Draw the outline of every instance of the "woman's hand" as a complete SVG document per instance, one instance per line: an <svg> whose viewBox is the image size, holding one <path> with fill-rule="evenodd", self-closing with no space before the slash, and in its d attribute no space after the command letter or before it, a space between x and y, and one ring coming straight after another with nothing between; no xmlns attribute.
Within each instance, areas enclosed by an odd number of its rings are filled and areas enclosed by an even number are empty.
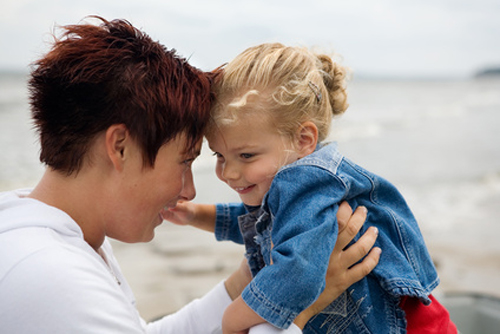
<svg viewBox="0 0 500 334"><path fill-rule="evenodd" d="M326 287L315 303L305 310L295 319L295 323L298 327L303 328L310 318L319 313L339 296L350 286L363 278L371 272L375 267L379 260L381 252L380 248L372 248L376 240L378 233L378 229L372 227L355 243L345 250L344 249L360 230L366 218L367 212L365 207L359 207L352 215L352 210L347 202L343 202L340 206L337 216L339 227L339 231L338 238L333 251L331 254L328 270L326 276ZM362 262L355 265L353 265L365 257Z"/></svg>

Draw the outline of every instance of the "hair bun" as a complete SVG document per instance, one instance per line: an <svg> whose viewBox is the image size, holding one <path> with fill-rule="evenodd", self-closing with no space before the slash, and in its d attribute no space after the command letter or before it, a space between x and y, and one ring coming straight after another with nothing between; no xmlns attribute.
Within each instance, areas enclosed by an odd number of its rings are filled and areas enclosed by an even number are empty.
<svg viewBox="0 0 500 334"><path fill-rule="evenodd" d="M323 81L327 90L329 99L331 106L333 115L339 115L345 112L348 107L346 85L346 76L347 72L346 68L333 61L329 55L321 54L317 56L321 64L321 70L323 74Z"/></svg>

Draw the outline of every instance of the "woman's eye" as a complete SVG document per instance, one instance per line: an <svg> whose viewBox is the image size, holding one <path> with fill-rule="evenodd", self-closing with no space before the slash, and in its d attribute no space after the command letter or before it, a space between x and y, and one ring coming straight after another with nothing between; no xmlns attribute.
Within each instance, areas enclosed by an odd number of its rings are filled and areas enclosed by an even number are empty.
<svg viewBox="0 0 500 334"><path fill-rule="evenodd" d="M249 159L253 157L255 155L248 153L242 153L240 156L244 159Z"/></svg>
<svg viewBox="0 0 500 334"><path fill-rule="evenodd" d="M217 152L214 152L213 155L214 156L219 160L225 158L222 156L223 155Z"/></svg>
<svg viewBox="0 0 500 334"><path fill-rule="evenodd" d="M194 159L187 159L183 161L183 165L184 164L190 167L194 161Z"/></svg>

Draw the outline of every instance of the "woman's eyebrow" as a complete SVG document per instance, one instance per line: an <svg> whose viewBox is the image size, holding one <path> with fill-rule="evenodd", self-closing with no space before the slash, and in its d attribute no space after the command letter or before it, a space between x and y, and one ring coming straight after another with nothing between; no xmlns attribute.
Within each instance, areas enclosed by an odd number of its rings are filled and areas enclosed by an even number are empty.
<svg viewBox="0 0 500 334"><path fill-rule="evenodd" d="M201 149L191 149L193 150L189 150L183 153L183 155L185 158L189 158L196 159L201 153Z"/></svg>

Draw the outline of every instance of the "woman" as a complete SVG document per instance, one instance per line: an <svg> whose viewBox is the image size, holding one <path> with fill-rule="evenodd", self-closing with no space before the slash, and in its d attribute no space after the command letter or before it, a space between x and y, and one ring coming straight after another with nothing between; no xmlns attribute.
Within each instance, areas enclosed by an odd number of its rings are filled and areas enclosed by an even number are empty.
<svg viewBox="0 0 500 334"><path fill-rule="evenodd" d="M209 77L193 66L125 21L108 21L101 19L101 26L86 24L65 27L63 36L43 58L36 62L29 83L32 115L41 143L40 159L48 168L33 190L19 190L0 194L0 325L3 331L15 333L212 333L220 330L222 316L226 306L238 296L250 278L244 266L202 298L191 303L177 313L150 324L141 319L135 307L133 295L114 258L108 237L125 242L147 242L153 238L155 228L163 222L162 212L175 206L179 200L191 200L196 196L190 166L199 153L211 102ZM300 315L288 333L297 332L304 323L354 282L368 273L378 260L378 252L372 252L361 264L348 268L363 257L374 243L375 233L370 233L347 251L342 251L359 228L365 216L361 211L350 217L350 210L346 207L342 220L349 223L342 240L337 243L333 256L344 259L330 266L327 289L314 305ZM275 329L263 326L262 333L272 333Z"/></svg>

